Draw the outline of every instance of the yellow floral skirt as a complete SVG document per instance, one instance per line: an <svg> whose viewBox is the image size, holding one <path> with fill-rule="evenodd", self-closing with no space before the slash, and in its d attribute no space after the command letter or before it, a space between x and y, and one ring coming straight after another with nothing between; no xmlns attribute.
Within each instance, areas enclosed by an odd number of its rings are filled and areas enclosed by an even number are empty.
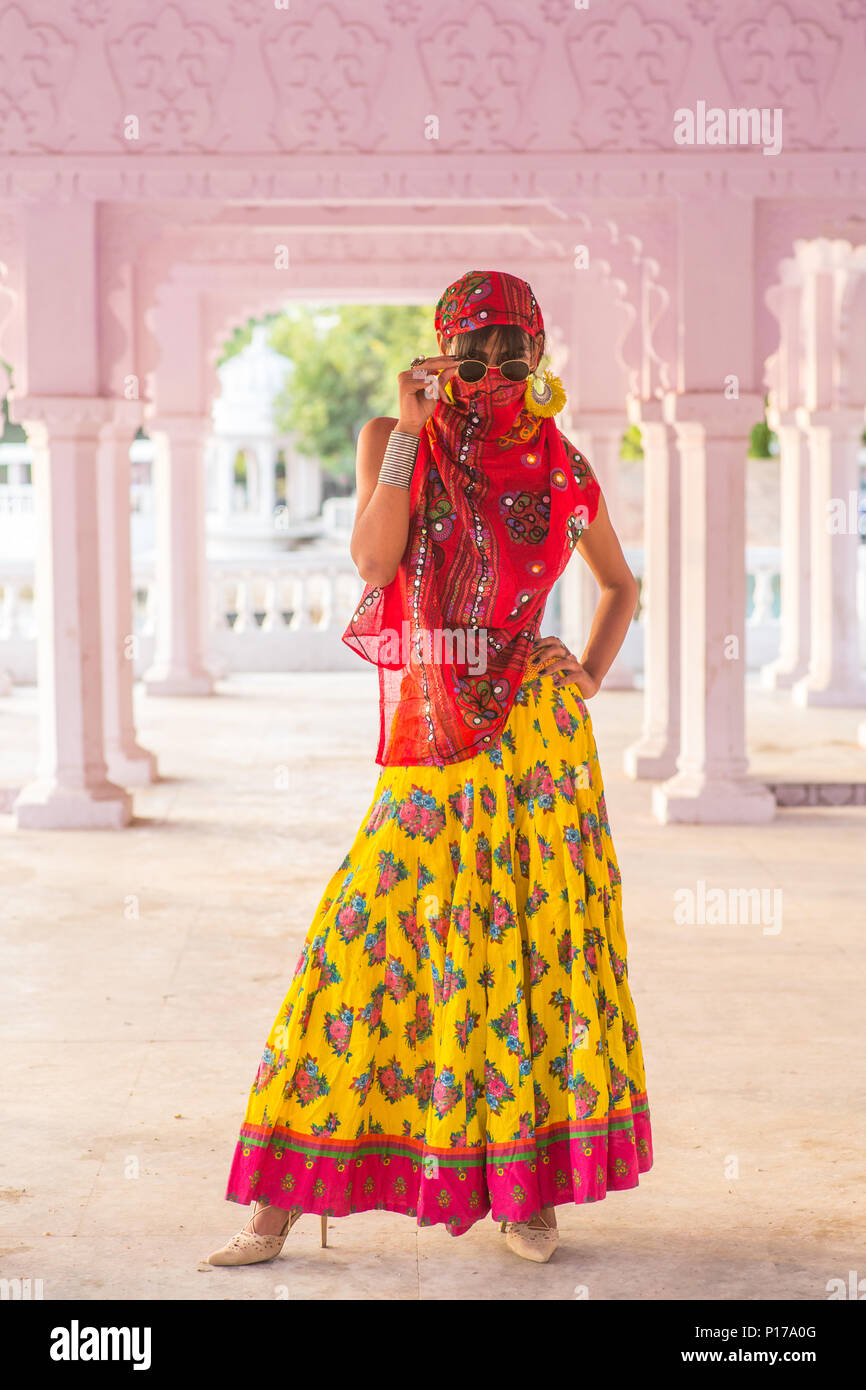
<svg viewBox="0 0 866 1390"><path fill-rule="evenodd" d="M652 1165L652 1141L641 1043L628 978L620 883L590 716L576 686L530 675L520 687L500 740L488 751L449 767L384 767L354 842L324 890L252 1085L228 1180L226 1199L338 1216L384 1208L462 1234L485 1215L525 1222L543 1205L600 1201L608 1190L632 1188Z"/></svg>

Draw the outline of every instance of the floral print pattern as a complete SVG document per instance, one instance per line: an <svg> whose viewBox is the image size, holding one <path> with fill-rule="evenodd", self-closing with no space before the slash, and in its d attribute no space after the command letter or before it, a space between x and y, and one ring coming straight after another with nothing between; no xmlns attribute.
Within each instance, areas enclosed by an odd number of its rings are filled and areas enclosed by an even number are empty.
<svg viewBox="0 0 866 1390"><path fill-rule="evenodd" d="M524 678L499 741L486 752L444 768L385 766L353 844L325 888L253 1083L228 1178L227 1199L244 1204L257 1201L337 1216L372 1209L394 1210L460 1235L485 1216L526 1221L541 1205L602 1200L607 1191L634 1187L654 1161L642 1049L628 979L621 888L590 715L576 687L542 674Z"/></svg>

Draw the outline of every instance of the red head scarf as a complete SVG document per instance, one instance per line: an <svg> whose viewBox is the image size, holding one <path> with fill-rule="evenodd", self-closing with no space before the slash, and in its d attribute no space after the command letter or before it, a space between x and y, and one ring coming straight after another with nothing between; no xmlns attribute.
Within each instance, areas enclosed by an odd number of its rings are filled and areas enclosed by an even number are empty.
<svg viewBox="0 0 866 1390"><path fill-rule="evenodd" d="M490 371L481 383L467 384L452 376L449 400L440 398L421 435L410 491L410 515L407 545L394 580L383 587L368 584L341 640L380 668L380 733L377 764L445 766L493 748L501 733L522 680L550 589L563 570L580 535L598 513L599 488L584 458L558 431L553 418L536 415L525 408L526 382L513 383ZM544 324L529 284L507 273L470 271L444 292L437 305L435 325L446 336L496 324L515 324L536 336Z"/></svg>

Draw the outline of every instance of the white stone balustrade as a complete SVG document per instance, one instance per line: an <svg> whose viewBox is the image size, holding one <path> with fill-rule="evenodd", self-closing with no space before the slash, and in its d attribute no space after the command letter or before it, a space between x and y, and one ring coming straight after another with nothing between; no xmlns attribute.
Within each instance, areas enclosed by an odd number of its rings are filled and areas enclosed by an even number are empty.
<svg viewBox="0 0 866 1390"><path fill-rule="evenodd" d="M0 487L0 516L6 516L33 515L33 490L32 485L26 483L10 484Z"/></svg>
<svg viewBox="0 0 866 1390"><path fill-rule="evenodd" d="M359 658L339 640L364 587L348 555L290 553L261 563L210 561L207 569L208 661L228 671L356 669ZM33 565L23 562L0 564L0 669L7 669L18 684L35 681L35 621ZM748 547L746 554L749 599L746 610L746 667L754 673L778 654L781 632L777 598L782 555L778 547ZM133 563L133 627L139 642L134 674L139 677L151 661L158 618L158 592L153 568ZM642 593L637 615L623 645L624 658L637 675L644 674L644 625L646 594ZM862 629L866 623L866 543L859 550L858 601ZM626 547L626 560L639 581L643 579L643 548ZM543 632L557 632L560 622L555 588Z"/></svg>

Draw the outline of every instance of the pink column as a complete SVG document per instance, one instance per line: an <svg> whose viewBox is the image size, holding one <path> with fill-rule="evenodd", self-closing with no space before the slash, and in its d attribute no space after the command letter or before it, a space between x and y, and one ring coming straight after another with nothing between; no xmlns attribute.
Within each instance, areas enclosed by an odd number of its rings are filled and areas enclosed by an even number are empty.
<svg viewBox="0 0 866 1390"><path fill-rule="evenodd" d="M808 437L811 463L811 655L808 673L792 688L792 697L799 706L860 706L866 704L866 685L860 672L857 608L857 575L859 536L857 528L857 505L859 470L857 452L865 421L862 409L798 410L797 419Z"/></svg>
<svg viewBox="0 0 866 1390"><path fill-rule="evenodd" d="M761 684L768 689L788 689L806 674L809 659L810 629L810 475L806 438L797 420L797 409L804 403L802 393L807 384L807 367L814 364L814 353L803 354L811 333L804 317L806 309L814 310L812 295L804 296L803 271L796 258L783 260L779 268L780 282L768 289L765 301L779 322L779 348L769 359L769 397L768 422L778 435L780 448L781 592L781 635L779 656L761 670Z"/></svg>
<svg viewBox="0 0 866 1390"><path fill-rule="evenodd" d="M624 751L624 769L629 777L659 780L673 776L680 747L680 605L681 583L680 544L680 459L673 428L663 419L661 403L655 400L635 402L634 419L640 425L644 456L644 571L642 593L644 616L644 676L643 729L640 739Z"/></svg>
<svg viewBox="0 0 866 1390"><path fill-rule="evenodd" d="M662 822L757 823L773 819L776 800L767 788L746 776L744 687L745 645L745 461L749 428L762 413L762 397L748 393L730 401L718 392L683 394L670 393L665 402L667 418L676 430L682 470L682 652L682 738L675 776L653 788L653 812Z"/></svg>
<svg viewBox="0 0 866 1390"><path fill-rule="evenodd" d="M155 447L154 484L156 511L157 636L153 664L143 678L148 694L171 695L213 695L214 676L205 664L207 618L204 471L204 448L212 423L204 415L161 414L147 426Z"/></svg>
<svg viewBox="0 0 866 1390"><path fill-rule="evenodd" d="M763 414L763 394L754 389L758 379L753 315L743 313L755 293L755 212L750 199L726 197L720 180L696 179L684 170L678 208L678 339L677 388L664 398L664 418L675 430L681 465L681 745L674 776L652 789L653 814L662 822L727 823L768 821L775 815L775 799L766 787L748 778L745 739L745 464L750 428Z"/></svg>
<svg viewBox="0 0 866 1390"><path fill-rule="evenodd" d="M614 530L618 526L619 460L622 437L628 422L619 412L593 411L579 411L577 415L577 429L569 436L585 455L599 482ZM604 677L603 685L606 690L635 688L634 674L619 653Z"/></svg>
<svg viewBox="0 0 866 1390"><path fill-rule="evenodd" d="M768 412L768 421L778 435L780 448L781 568L781 636L779 657L761 669L761 684L768 689L788 689L807 674L810 645L810 490L809 461L804 433L797 423L795 411L773 412Z"/></svg>
<svg viewBox="0 0 866 1390"><path fill-rule="evenodd" d="M121 786L145 785L158 780L156 756L136 743L133 704L135 643L133 637L130 516L130 445L143 416L141 402L121 400L113 402L113 415L102 427L98 455L98 490L103 664L104 749L110 778Z"/></svg>
<svg viewBox="0 0 866 1390"><path fill-rule="evenodd" d="M38 532L36 572L40 730L40 753L36 779L22 789L12 807L18 828L119 828L128 824L133 813L130 794L108 779L103 747L102 649L97 484L97 449L101 427L112 418L114 402L98 397L42 397L13 400L14 418L26 428L33 451L34 492Z"/></svg>

